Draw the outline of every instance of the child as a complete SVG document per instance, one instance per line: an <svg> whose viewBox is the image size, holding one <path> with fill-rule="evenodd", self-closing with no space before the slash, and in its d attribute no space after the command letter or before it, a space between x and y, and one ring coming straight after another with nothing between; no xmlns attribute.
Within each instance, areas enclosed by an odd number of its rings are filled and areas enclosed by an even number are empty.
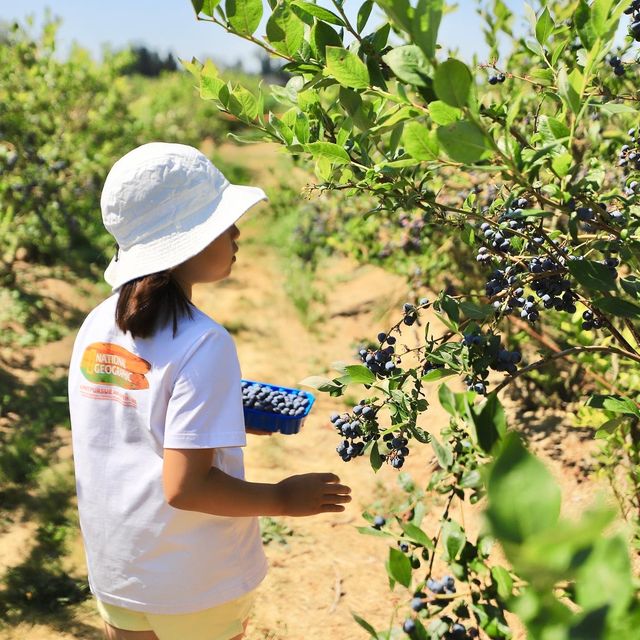
<svg viewBox="0 0 640 640"><path fill-rule="evenodd" d="M107 639L212 640L239 640L244 634L255 594L268 569L257 516L301 516L344 511L351 490L332 473L310 473L288 477L275 484L245 482L242 446L246 446L240 367L231 334L191 303L192 284L220 281L228 276L236 259L239 216L267 196L260 188L230 184L213 164L194 147L156 142L135 149L116 162L107 176L101 198L102 220L118 244L117 253L104 274L114 293L90 312L76 336L69 371L69 402L79 515L91 591L95 596Z"/></svg>

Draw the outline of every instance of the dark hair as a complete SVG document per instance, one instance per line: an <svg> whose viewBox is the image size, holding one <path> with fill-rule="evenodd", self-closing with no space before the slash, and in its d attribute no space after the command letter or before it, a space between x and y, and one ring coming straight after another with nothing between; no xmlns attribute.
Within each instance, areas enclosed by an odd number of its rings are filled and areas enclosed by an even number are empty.
<svg viewBox="0 0 640 640"><path fill-rule="evenodd" d="M133 338L139 337L144 338L152 337L158 327L163 327L169 320L173 319L173 338L176 334L178 318L187 315L193 319L193 304L186 295L183 290L170 271L166 270L130 280L121 286L116 311L116 323L119 329L125 333L130 332Z"/></svg>

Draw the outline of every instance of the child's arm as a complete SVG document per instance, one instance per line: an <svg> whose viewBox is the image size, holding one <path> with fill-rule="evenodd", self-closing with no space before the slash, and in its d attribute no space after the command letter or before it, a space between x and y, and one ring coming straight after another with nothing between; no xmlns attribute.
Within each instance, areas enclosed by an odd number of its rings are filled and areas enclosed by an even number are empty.
<svg viewBox="0 0 640 640"><path fill-rule="evenodd" d="M212 465L213 449L164 449L163 476L163 488L168 503L175 508L223 516L241 517L246 516L305 516L328 512L340 512L346 509L341 503L351 502L350 487L339 484L339 478L333 473L311 473L292 476L275 484L249 482L230 476Z"/></svg>

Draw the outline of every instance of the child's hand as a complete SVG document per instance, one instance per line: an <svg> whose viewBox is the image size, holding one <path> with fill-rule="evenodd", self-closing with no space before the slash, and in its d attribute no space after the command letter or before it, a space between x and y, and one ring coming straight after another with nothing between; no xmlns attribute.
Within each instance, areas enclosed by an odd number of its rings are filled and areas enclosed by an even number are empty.
<svg viewBox="0 0 640 640"><path fill-rule="evenodd" d="M300 475L291 476L277 483L283 506L283 515L294 516L306 516L329 512L341 512L346 509L341 503L351 502L352 498L349 494L352 489L345 485L339 484L339 477L332 473L308 473Z"/></svg>
<svg viewBox="0 0 640 640"><path fill-rule="evenodd" d="M260 430L256 430L248 428L245 428L246 433L256 435L273 435L273 432Z"/></svg>

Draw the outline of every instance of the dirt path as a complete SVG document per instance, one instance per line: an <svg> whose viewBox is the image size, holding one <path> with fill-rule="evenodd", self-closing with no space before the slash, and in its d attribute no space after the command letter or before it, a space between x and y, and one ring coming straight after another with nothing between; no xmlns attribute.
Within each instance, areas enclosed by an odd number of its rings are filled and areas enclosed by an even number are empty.
<svg viewBox="0 0 640 640"><path fill-rule="evenodd" d="M359 534L355 527L367 525L360 511L385 514L389 506L405 498L398 482L398 472L386 465L375 475L365 457L344 464L334 451L339 440L327 417L333 412L348 410L360 397L333 398L316 392L317 402L302 431L298 435L249 436L245 456L247 480L272 483L292 474L317 471L332 471L353 488L353 500L344 513L276 520L292 529L286 545L273 542L265 547L271 569L262 585L246 640L353 640L369 637L350 616L352 611L378 628L387 628L394 603L401 606L395 625L407 615L410 594L400 586L390 595L384 563L388 547L387 540ZM322 281L317 283L327 295L324 320L308 331L285 291L286 268L275 251L261 243L260 204L241 225L240 252L231 277L221 284L194 287L194 303L234 333L244 378L293 386L308 375L326 375L328 364L341 359L354 364L359 342L392 325L408 294L402 280L373 267L359 267L345 258L331 258L322 269ZM46 624L23 624L0 635L5 640L65 640L71 638L100 639L100 622L90 600L73 608L73 624L64 629L52 619ZM551 460L552 467L562 486L566 513L577 514L590 502L594 485L578 481L579 475ZM0 561L5 567L19 561L29 545L27 525L14 527L0 538ZM431 447L415 445L402 470L410 474L418 486L425 486L431 472ZM66 366L74 336L34 351L36 362ZM84 553L79 535L72 544L68 567L74 575L84 575ZM434 398L424 426L436 434L449 420ZM575 461L589 458L590 445L572 435L572 450L565 452ZM425 524L430 529L442 513L441 499L431 498ZM473 538L480 527L478 518L470 511L463 514L469 535ZM418 334L412 328L402 335L411 347ZM264 162L261 152L249 147L253 163ZM61 465L69 465L70 447L66 447ZM552 435L541 431L543 444L551 442ZM430 319L437 330L437 318Z"/></svg>

